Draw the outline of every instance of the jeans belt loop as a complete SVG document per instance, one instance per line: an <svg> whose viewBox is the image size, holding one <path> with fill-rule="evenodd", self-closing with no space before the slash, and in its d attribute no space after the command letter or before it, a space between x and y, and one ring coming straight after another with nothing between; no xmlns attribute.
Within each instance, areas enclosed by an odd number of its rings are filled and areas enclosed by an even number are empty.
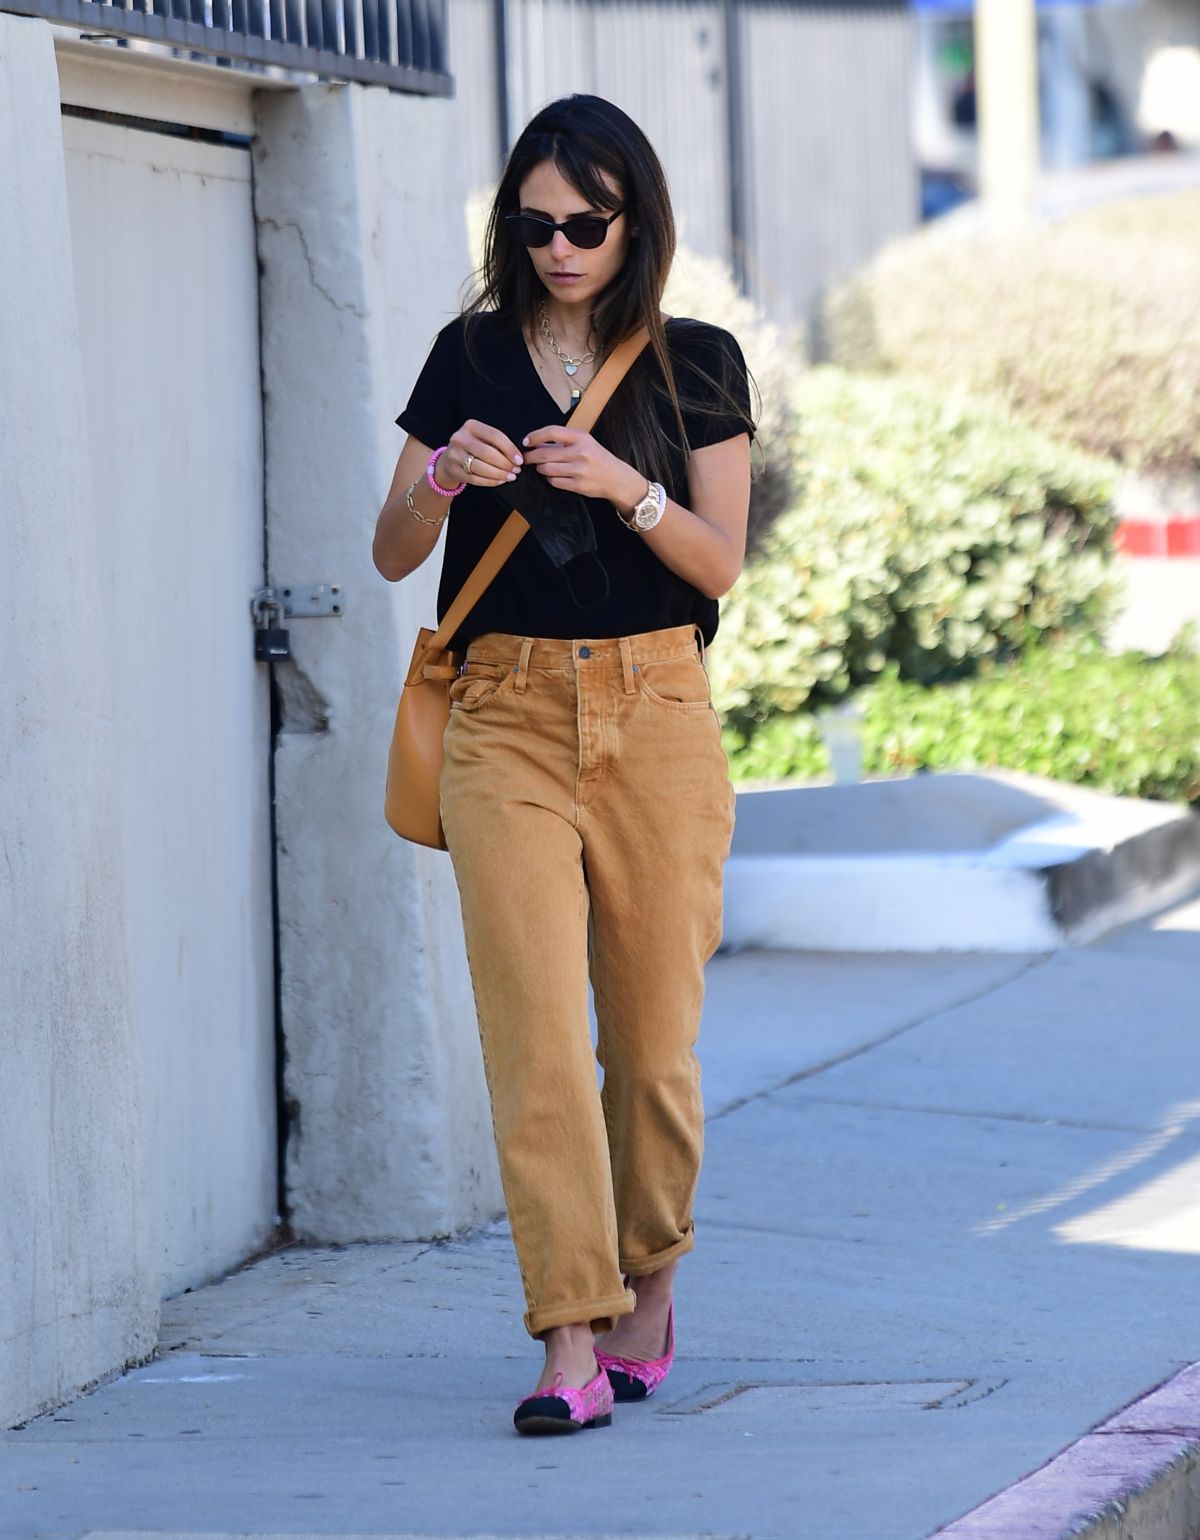
<svg viewBox="0 0 1200 1540"><path fill-rule="evenodd" d="M699 654L699 658L702 664L706 666L706 654L705 643L703 633L698 623L694 628Z"/></svg>
<svg viewBox="0 0 1200 1540"><path fill-rule="evenodd" d="M627 636L618 639L622 663L624 686L626 695L632 695L636 693L636 684L634 679L631 644Z"/></svg>
<svg viewBox="0 0 1200 1540"><path fill-rule="evenodd" d="M526 687L529 661L534 639L527 637L523 641L519 660L516 666L517 677L515 683L515 690L519 693L523 693Z"/></svg>

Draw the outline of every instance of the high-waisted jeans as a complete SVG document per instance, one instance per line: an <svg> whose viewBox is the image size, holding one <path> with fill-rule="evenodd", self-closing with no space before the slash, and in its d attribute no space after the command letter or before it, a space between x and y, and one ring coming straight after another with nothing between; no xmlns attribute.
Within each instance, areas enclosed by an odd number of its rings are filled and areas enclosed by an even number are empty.
<svg viewBox="0 0 1200 1540"><path fill-rule="evenodd" d="M526 1299L525 1327L535 1338L551 1327L583 1321L601 1333L636 1305L621 1276L653 1272L694 1246L692 1210L703 1145L703 1108L695 1049L704 991L704 965L720 944L723 868L733 832L734 800L698 632L686 625L615 639L558 640L486 632L469 645L461 674L452 684L440 808L459 891L503 1188ZM586 1002L591 975L604 1088L598 1090Z"/></svg>

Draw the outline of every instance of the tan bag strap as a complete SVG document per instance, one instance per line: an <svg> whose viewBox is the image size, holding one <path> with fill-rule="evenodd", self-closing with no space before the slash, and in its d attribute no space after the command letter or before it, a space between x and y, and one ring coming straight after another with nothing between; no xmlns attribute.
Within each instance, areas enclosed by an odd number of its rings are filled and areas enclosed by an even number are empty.
<svg viewBox="0 0 1200 1540"><path fill-rule="evenodd" d="M519 510L514 510L481 557L430 639L427 655L443 649L477 603L491 582L531 527ZM649 341L649 330L643 326L616 347L597 372L569 419L567 426L580 426L589 431L628 369Z"/></svg>

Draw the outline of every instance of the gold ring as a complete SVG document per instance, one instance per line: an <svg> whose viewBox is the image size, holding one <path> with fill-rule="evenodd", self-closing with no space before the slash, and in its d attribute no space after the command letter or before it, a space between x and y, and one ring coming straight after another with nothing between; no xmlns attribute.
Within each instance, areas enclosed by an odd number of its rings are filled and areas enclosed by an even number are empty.
<svg viewBox="0 0 1200 1540"><path fill-rule="evenodd" d="M464 474L469 477L471 471L471 467L474 457L472 453L468 453L465 458L464 465Z"/></svg>

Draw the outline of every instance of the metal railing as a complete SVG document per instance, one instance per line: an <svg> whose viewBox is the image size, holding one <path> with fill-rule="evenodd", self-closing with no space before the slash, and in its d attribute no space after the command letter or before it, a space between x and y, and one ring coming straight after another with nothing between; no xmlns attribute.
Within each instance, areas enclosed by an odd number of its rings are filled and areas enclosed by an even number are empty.
<svg viewBox="0 0 1200 1540"><path fill-rule="evenodd" d="M248 64L316 74L323 78L376 84L412 93L448 96L454 91L448 63L446 0L123 0L0 0L0 10L43 18L102 34L150 42L221 58L233 64Z"/></svg>

